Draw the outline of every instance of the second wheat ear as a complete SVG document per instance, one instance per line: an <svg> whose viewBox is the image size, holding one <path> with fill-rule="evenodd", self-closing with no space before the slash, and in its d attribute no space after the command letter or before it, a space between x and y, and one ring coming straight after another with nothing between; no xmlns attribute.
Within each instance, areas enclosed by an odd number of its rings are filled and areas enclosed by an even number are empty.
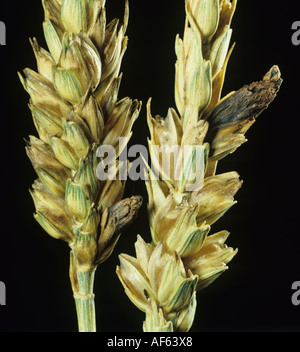
<svg viewBox="0 0 300 352"><path fill-rule="evenodd" d="M118 99L118 93L121 80L120 70L121 62L127 46L127 38L125 34L128 18L128 5L126 1L124 21L122 25L117 18L106 24L105 0L42 0L45 16L43 28L49 52L39 46L36 39L30 40L37 62L37 72L28 68L24 70L25 78L19 75L25 89L30 95L30 108L39 137L30 136L26 149L27 153L38 176L31 193L36 209L35 219L50 236L66 241L71 248L70 263L70 276L77 311L79 331L84 332L96 331L96 325L93 286L96 267L110 257L122 231L135 219L142 202L141 196L122 200L125 184L118 176L111 180L99 180L96 175L96 169L99 162L96 154L98 145L108 145L115 148L117 157L122 151L119 145L119 137L129 140L132 126L139 114L141 106L139 101L128 98Z"/></svg>
<svg viewBox="0 0 300 352"><path fill-rule="evenodd" d="M186 0L186 22L183 39L176 37L176 52L177 56L175 86L175 98L177 111L171 107L166 118L157 116L153 119L148 103L148 122L150 133L149 147L151 156L151 162L155 167L155 172L150 172L146 182L148 194L148 209L152 243L147 243L139 236L135 246L136 258L125 254L120 255L120 265L116 270L129 298L146 316L143 326L144 332L185 332L190 330L194 320L196 309L196 292L203 289L209 285L228 269L227 265L238 252L225 244L229 234L226 230L210 235L212 225L235 204L234 196L242 184L236 171L217 175L217 165L219 161L234 151L246 141L245 134L261 113L273 101L282 83L278 66L272 67L262 80L245 86L239 90L228 95L221 100L221 96L227 65L232 49L228 51L232 31L230 25L236 6L236 0ZM163 157L173 155L169 163Z"/></svg>

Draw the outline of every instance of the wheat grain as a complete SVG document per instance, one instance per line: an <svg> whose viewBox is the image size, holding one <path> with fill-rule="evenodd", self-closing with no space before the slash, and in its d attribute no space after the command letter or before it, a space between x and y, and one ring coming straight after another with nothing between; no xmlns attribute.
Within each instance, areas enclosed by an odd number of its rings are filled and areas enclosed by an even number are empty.
<svg viewBox="0 0 300 352"><path fill-rule="evenodd" d="M161 179L150 177L146 183L148 192L148 209L152 241L149 245L139 236L135 246L136 258L124 254L120 255L120 265L117 269L117 273L129 297L136 306L147 314L143 327L144 331L189 331L193 323L196 309L196 292L206 287L228 269L227 265L238 252L225 244L229 234L226 230L209 236L211 226L235 204L234 196L242 184L236 172L216 174L217 163L228 154L233 152L246 140L244 135L258 116L275 97L281 84L280 72L277 66L272 67L262 81L254 83L228 95L221 100L221 95L227 64L233 48L228 50L232 31L230 25L236 6L236 0L186 0L186 22L183 39L176 37L176 56L175 99L178 110L170 109L166 118L159 117L153 118L150 111L150 100L148 106L148 121L151 137L149 144L151 152L154 145L160 146L162 151L168 154L175 144L182 148L188 145L192 146L189 153L184 155L185 161L181 161L181 154L175 152L173 168L166 165L158 153L151 153L151 161L157 168Z"/></svg>
<svg viewBox="0 0 300 352"><path fill-rule="evenodd" d="M39 46L35 37L31 42L37 62L37 72L28 68L24 70L25 78L19 74L22 84L30 96L30 108L39 137L30 136L26 149L38 177L31 191L36 210L35 218L47 233L52 237L66 241L71 249L70 277L77 309L79 327L79 331L95 331L95 313L93 289L94 274L97 266L106 260L111 254L123 228L134 219L141 204L141 197L122 200L125 185L125 181L115 180L99 181L96 176L96 168L99 161L96 155L97 147L104 143L119 149L118 137L130 138L132 125L138 116L141 105L139 101L128 98L118 99L118 92L121 79L120 70L121 62L127 46L127 39L125 35L128 19L128 1L125 7L124 24L115 19L106 24L105 0L42 0L45 16L43 27L48 51ZM122 217L118 216L121 211Z"/></svg>

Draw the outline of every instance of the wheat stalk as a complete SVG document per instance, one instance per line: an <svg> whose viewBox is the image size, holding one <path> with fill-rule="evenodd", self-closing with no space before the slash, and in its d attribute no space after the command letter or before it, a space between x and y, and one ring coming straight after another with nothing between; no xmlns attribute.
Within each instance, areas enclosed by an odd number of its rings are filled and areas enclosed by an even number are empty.
<svg viewBox="0 0 300 352"><path fill-rule="evenodd" d="M170 108L166 118L151 116L149 100L148 109L148 122L151 138L149 142L152 163L159 174L159 180L152 171L147 182L149 219L152 238L152 243L148 244L139 236L135 245L136 258L124 254L120 255L120 265L117 269L117 273L129 297L136 306L147 314L143 327L144 331L189 331L193 323L196 309L196 292L208 286L228 268L228 264L238 251L225 245L229 232L223 231L209 236L211 226L235 204L234 196L242 184L236 172L216 174L217 163L226 156L234 151L246 141L245 134L258 116L275 97L281 84L280 72L277 66L273 67L260 82L256 82L228 95L221 100L221 94L227 65L233 46L229 51L229 46L232 30L230 26L236 6L236 0L186 0L186 21L183 38L176 37L176 52L177 56L175 86L175 99L178 112ZM164 161L163 155L172 155L170 165ZM154 146L159 146L162 153L156 152ZM187 152L179 154L188 145Z"/></svg>
<svg viewBox="0 0 300 352"><path fill-rule="evenodd" d="M116 158L122 151L118 141L119 137L130 138L132 125L138 116L141 105L139 101L126 98L118 100L118 92L121 79L120 70L121 62L127 46L127 39L125 35L128 19L128 2L126 1L124 20L122 25L117 18L106 24L105 0L42 0L45 16L43 27L48 51L39 46L35 37L31 42L37 62L37 72L28 68L24 69L25 79L19 74L22 84L30 96L30 108L39 137L30 136L26 149L27 153L38 176L31 191L36 210L35 218L45 231L52 237L66 241L71 248L70 263L70 277L77 310L79 331L96 331L93 285L96 267L110 256L123 229L134 219L141 204L141 197L135 197L122 200L125 184L121 179L101 181L96 177L97 159L97 147L102 144L113 146L116 150Z"/></svg>

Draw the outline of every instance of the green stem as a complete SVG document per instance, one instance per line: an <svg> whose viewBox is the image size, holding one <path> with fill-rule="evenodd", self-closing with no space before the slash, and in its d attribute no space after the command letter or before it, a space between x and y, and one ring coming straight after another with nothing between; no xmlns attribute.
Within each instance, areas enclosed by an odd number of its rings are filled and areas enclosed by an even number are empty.
<svg viewBox="0 0 300 352"><path fill-rule="evenodd" d="M96 332L96 328L95 307L93 289L95 271L91 272L79 272L78 270L77 274L79 287L79 292L75 293L74 296L76 307L78 323L79 332Z"/></svg>
<svg viewBox="0 0 300 352"><path fill-rule="evenodd" d="M89 270L82 270L73 252L71 250L70 276L76 308L78 322L78 326L79 332L96 332L96 324L95 307L93 290L94 284L95 270L96 268L94 267Z"/></svg>

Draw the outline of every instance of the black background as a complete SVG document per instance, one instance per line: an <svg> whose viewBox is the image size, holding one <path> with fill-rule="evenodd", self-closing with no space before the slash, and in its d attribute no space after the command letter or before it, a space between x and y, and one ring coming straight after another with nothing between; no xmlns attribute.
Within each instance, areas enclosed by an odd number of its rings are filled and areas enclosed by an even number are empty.
<svg viewBox="0 0 300 352"><path fill-rule="evenodd" d="M191 331L300 331L300 306L292 306L292 282L300 280L299 189L299 156L300 48L291 44L292 23L300 19L300 6L298 1L281 2L254 0L250 1L240 0L232 25L234 31L232 41L237 43L229 64L223 94L227 93L253 81L261 79L273 64L279 65L285 82L276 100L251 129L247 135L249 142L220 164L219 172L237 170L245 182L236 197L238 204L212 227L212 231L227 229L231 232L228 242L230 246L239 248L239 252L226 272L211 286L198 294L198 304L195 322ZM75 310L68 276L69 252L67 245L46 235L32 217L34 209L28 190L36 176L25 154L24 139L30 134L36 134L27 105L29 98L18 80L17 72L26 67L35 68L35 60L28 39L35 36L43 47L44 43L42 29L43 11L40 0L1 2L0 9L0 20L6 23L7 46L0 46L0 103L1 189L0 264L0 281L5 282L7 289L7 306L0 306L0 331L21 332L71 332L77 330ZM129 44L122 66L123 78L120 95L143 100L143 108L138 121L134 126L134 136L129 144L146 144L147 130L145 106L149 97L153 97L153 114L165 116L169 106L174 106L173 92L175 55L174 44L176 33L183 33L184 17L184 0L130 0ZM146 206L147 198L143 182L128 181L125 195L142 194L145 199L139 218L122 236L111 258L97 269L95 284L97 325L98 331L119 332L142 331L144 316L128 299L115 273L119 252L134 254L133 245L138 233L150 242ZM109 19L123 16L124 0L107 0L107 15Z"/></svg>

